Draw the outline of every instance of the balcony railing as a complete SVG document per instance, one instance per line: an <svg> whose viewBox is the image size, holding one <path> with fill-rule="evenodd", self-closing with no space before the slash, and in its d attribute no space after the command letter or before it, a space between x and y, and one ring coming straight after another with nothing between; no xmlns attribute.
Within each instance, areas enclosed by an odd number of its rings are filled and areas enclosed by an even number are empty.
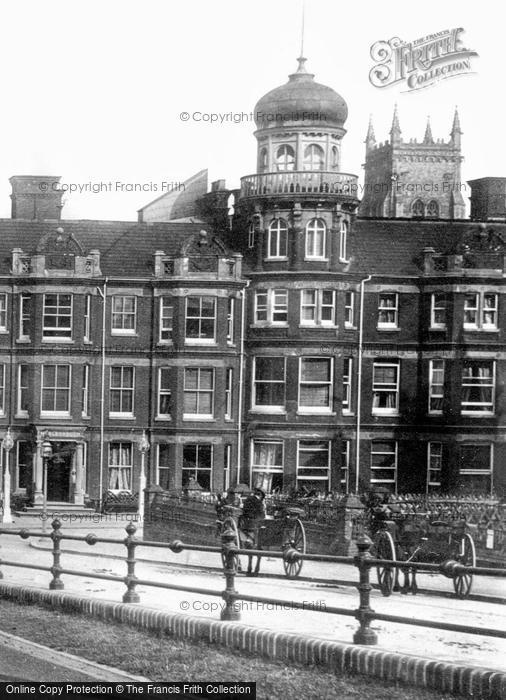
<svg viewBox="0 0 506 700"><path fill-rule="evenodd" d="M282 172L266 173L250 175L241 178L241 198L262 196L304 194L327 194L357 198L358 190L358 177L354 175L329 171L284 171Z"/></svg>

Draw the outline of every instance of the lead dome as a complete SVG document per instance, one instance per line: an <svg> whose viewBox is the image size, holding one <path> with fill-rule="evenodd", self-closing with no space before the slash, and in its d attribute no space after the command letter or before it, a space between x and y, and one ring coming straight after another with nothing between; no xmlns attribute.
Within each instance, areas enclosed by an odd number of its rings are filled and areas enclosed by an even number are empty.
<svg viewBox="0 0 506 700"><path fill-rule="evenodd" d="M306 58L300 57L297 71L290 75L287 83L270 91L259 100L255 107L255 121L258 128L276 127L280 124L295 123L302 120L306 123L312 119L310 115L315 114L314 121L323 122L329 126L343 127L348 115L348 109L345 101L336 91L329 87L314 81L314 74L308 73L305 67Z"/></svg>

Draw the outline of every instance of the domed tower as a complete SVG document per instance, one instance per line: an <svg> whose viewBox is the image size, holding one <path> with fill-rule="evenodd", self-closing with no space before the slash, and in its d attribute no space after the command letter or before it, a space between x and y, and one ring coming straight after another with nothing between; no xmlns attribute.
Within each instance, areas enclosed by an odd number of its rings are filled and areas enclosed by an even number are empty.
<svg viewBox="0 0 506 700"><path fill-rule="evenodd" d="M343 456L347 442L343 442L340 422L352 421L349 394L352 380L350 358L343 355L355 335L357 276L350 271L353 232L351 226L357 206L357 176L340 173L341 145L348 108L342 97L330 88L314 81L314 76L305 70L305 58L299 58L299 67L286 84L267 93L255 106L258 145L257 172L242 178L231 244L244 252L249 279L246 332L243 480L269 491L299 489L322 491L344 488L348 478Z"/></svg>
<svg viewBox="0 0 506 700"><path fill-rule="evenodd" d="M357 176L340 173L341 141L346 132L344 125L348 115L347 105L342 97L331 88L314 81L314 75L306 71L305 58L299 57L297 71L290 75L287 83L270 91L259 100L255 107L257 150L257 173L242 178L237 212L241 220L242 240L246 243L245 227L247 231L247 248L256 255L255 269L281 268L296 270L317 268L332 269L346 258L345 241L338 241L342 232L346 235L357 206Z"/></svg>

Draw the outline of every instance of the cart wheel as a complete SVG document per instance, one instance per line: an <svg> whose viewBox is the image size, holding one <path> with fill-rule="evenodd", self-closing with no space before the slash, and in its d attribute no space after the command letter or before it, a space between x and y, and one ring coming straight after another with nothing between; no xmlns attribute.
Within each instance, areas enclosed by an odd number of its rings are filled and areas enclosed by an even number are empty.
<svg viewBox="0 0 506 700"><path fill-rule="evenodd" d="M389 560L395 563L396 559L394 540L388 531L381 531L376 535L375 546L375 556L379 559ZM396 568L385 565L383 566L377 566L377 576L380 589L383 596L390 596L394 587L396 576Z"/></svg>
<svg viewBox="0 0 506 700"><path fill-rule="evenodd" d="M294 522L290 538L284 545L284 549L292 548L303 554L306 552L306 538L303 524L300 519L297 518ZM290 562L283 559L283 564L286 576L289 578L296 578L301 572L303 564L303 560L299 559Z"/></svg>
<svg viewBox="0 0 506 700"><path fill-rule="evenodd" d="M240 540L237 525L234 519L230 518L229 520L224 521L222 529L224 529L225 524L230 527L233 531L235 536L235 543L238 549L240 548ZM234 565L237 572L241 569L239 555L236 554L234 557L235 560ZM223 568L225 568L226 564L226 558L222 551L221 556Z"/></svg>
<svg viewBox="0 0 506 700"><path fill-rule="evenodd" d="M466 566L476 566L476 553L473 538L467 532L461 540L459 553L457 557L458 562ZM473 575L469 573L463 573L457 575L453 580L455 593L458 598L463 599L467 597L471 590L473 578Z"/></svg>

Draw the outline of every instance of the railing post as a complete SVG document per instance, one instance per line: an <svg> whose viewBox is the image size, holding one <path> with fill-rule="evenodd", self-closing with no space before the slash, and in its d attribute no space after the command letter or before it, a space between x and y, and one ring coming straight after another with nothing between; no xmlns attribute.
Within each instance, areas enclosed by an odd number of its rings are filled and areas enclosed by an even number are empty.
<svg viewBox="0 0 506 700"><path fill-rule="evenodd" d="M377 644L378 639L376 634L370 627L370 621L374 616L374 612L370 606L370 592L372 588L369 575L370 569L370 565L368 560L372 558L369 550L372 544L371 539L363 533L356 542L359 552L354 558L354 562L359 570L359 583L357 587L359 591L360 599L360 604L358 609L356 610L355 617L359 620L360 626L353 636L353 641L356 644L371 645Z"/></svg>
<svg viewBox="0 0 506 700"><path fill-rule="evenodd" d="M124 542L127 549L127 557L126 561L127 565L127 575L124 580L127 587L127 590L123 596L123 603L136 603L140 602L140 597L135 589L137 578L135 575L135 550L137 543L134 534L137 531L135 525L130 521L125 529L128 535L125 539Z"/></svg>
<svg viewBox="0 0 506 700"><path fill-rule="evenodd" d="M238 558L236 552L237 548L236 541L236 533L225 521L221 536L223 561L226 586L225 590L222 595L226 605L221 610L220 620L224 620L235 621L240 619L240 612L237 607L236 601L234 597L236 593L235 586L235 578Z"/></svg>
<svg viewBox="0 0 506 700"><path fill-rule="evenodd" d="M51 572L54 576L49 585L50 590L60 590L64 588L64 584L60 577L61 575L61 564L60 560L61 554L60 543L62 536L60 532L61 522L56 518L52 523L53 531L50 536L53 542L53 564L51 568Z"/></svg>

